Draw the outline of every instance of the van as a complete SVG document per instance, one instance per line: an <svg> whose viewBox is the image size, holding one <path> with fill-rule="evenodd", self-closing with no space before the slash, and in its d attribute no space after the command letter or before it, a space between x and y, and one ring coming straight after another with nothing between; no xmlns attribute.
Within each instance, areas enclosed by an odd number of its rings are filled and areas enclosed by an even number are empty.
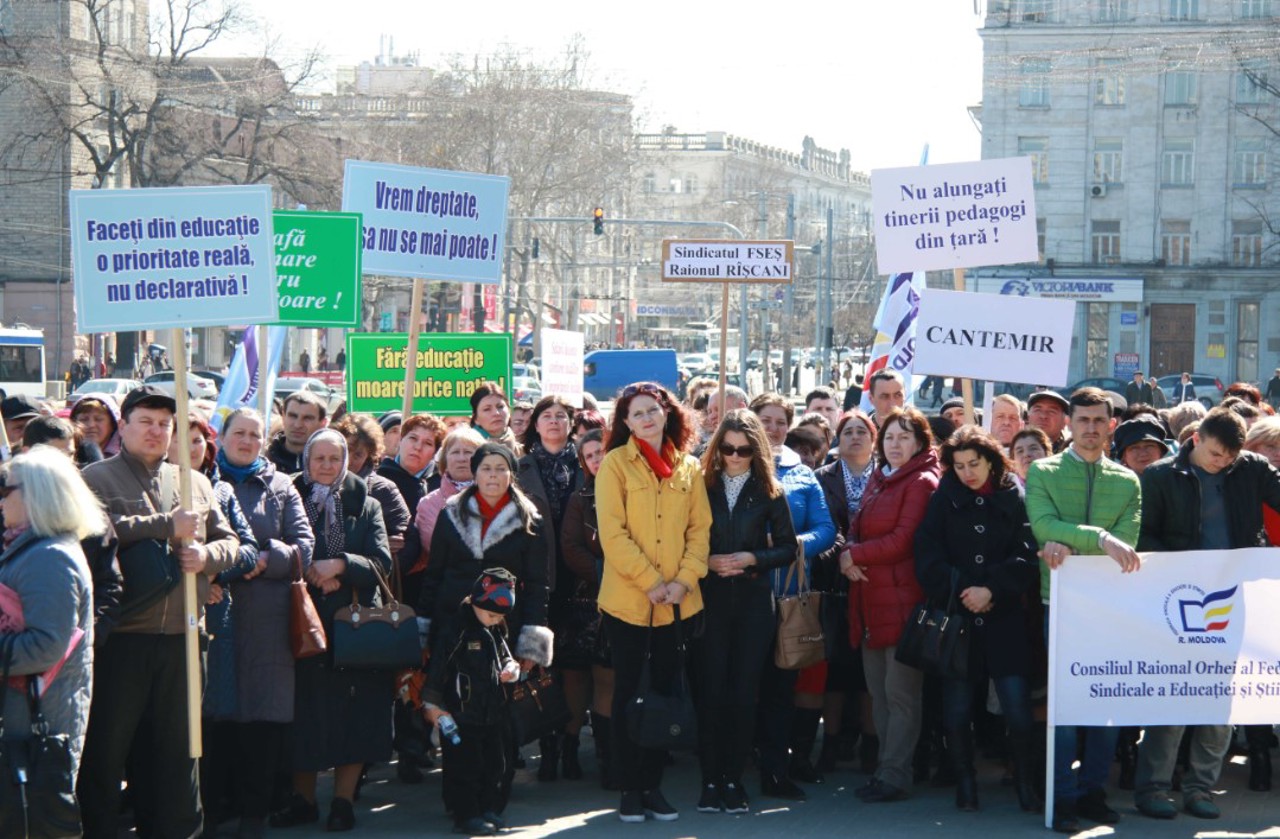
<svg viewBox="0 0 1280 839"><path fill-rule="evenodd" d="M614 400L621 389L632 383L650 381L658 383L676 394L679 384L676 351L669 349L648 349L644 350L598 350L587 353L584 358L584 390L600 400Z"/></svg>

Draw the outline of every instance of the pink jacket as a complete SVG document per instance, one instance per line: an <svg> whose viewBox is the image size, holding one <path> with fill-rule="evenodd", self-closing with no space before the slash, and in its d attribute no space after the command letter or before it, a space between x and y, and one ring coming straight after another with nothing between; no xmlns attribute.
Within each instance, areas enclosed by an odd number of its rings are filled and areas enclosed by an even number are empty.
<svg viewBox="0 0 1280 839"><path fill-rule="evenodd" d="M430 560L430 548L432 536L438 519L448 499L460 492L460 488L446 474L441 477L441 486L423 497L417 506L414 522L420 536L422 554L415 566L426 567Z"/></svg>

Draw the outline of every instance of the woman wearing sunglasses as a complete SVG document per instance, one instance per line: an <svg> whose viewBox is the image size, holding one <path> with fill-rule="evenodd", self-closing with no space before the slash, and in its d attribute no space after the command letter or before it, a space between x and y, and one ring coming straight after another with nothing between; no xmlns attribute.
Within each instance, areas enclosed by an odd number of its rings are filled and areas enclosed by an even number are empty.
<svg viewBox="0 0 1280 839"><path fill-rule="evenodd" d="M699 580L706 575L711 514L698 462L687 453L695 437L695 425L687 412L666 389L654 383L641 383L624 388L615 404L606 455L595 481L599 535L605 558L599 600L603 624L611 645L615 682L613 706L613 776L622 792L619 818L625 822L642 822L648 817L667 822L679 817L660 790L666 751L639 747L629 736L625 710L638 691L646 651L651 649L652 690L668 694L676 684L680 659L674 607L679 607L683 625L703 609ZM688 626L680 628L684 637L691 635Z"/></svg>
<svg viewBox="0 0 1280 839"><path fill-rule="evenodd" d="M699 683L698 704L702 788L697 808L700 812L746 813L750 807L741 779L754 738L760 680L775 630L771 580L767 572L790 563L796 556L797 540L787 499L775 472L769 439L758 417L748 409L729 411L710 441L702 462L712 514L709 572L701 584L704 607L704 632L694 646L694 672Z"/></svg>

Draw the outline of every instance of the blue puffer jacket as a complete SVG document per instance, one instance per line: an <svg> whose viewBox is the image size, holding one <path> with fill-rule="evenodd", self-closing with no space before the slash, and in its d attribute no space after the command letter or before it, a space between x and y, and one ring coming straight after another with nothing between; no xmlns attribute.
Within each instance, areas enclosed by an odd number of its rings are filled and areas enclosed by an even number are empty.
<svg viewBox="0 0 1280 839"><path fill-rule="evenodd" d="M776 470L786 496L799 543L803 546L807 574L812 577L812 559L833 546L836 538L836 529L826 501L826 497L813 471L802 463L798 454L785 446L775 458ZM783 591L789 564L773 571L774 592L779 596L795 595L798 585L794 576L788 589Z"/></svg>

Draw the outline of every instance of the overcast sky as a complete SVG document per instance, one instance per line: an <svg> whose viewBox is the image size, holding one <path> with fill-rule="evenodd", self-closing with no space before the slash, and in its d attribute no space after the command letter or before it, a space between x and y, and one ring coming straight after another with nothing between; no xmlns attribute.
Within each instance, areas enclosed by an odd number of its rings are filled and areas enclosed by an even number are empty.
<svg viewBox="0 0 1280 839"><path fill-rule="evenodd" d="M634 96L638 129L656 131L669 124L681 132L724 131L797 153L806 134L824 148L849 149L856 169L917 165L923 145L930 144L930 163L969 161L979 156L979 133L965 110L981 97L981 46L973 0L912 0L780 5L770 14L739 4L660 0L637 4L554 0L478 0L459 4L402 0L369 0L331 5L308 0L245 0L263 25L217 51L255 52L265 31L280 39L285 57L316 45L334 67L376 58L381 35L393 35L396 54L418 51L421 65L438 65L448 55L484 53L506 44L539 57L559 53L575 34L581 34L590 54L593 86Z"/></svg>

